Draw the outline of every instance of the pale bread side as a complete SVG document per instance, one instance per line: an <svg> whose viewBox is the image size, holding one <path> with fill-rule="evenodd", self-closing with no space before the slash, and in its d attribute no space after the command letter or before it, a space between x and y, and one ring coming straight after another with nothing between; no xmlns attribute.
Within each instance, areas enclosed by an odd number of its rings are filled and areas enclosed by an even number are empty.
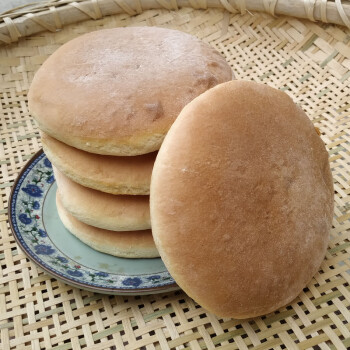
<svg viewBox="0 0 350 350"><path fill-rule="evenodd" d="M83 242L98 251L118 257L129 258L151 258L160 257L154 243L151 230L133 231L127 231L121 232L106 230L94 227L81 222L72 216L64 207L60 199L59 193L57 191L56 198L56 202L58 213L63 224L71 233Z"/></svg>
<svg viewBox="0 0 350 350"><path fill-rule="evenodd" d="M89 225L104 229L115 231L130 231L150 229L151 227L149 205L149 196L126 196L109 194L88 188L80 185L71 180L53 166L54 173L62 203L67 210L77 219Z"/></svg>
<svg viewBox="0 0 350 350"><path fill-rule="evenodd" d="M134 195L148 195L150 190L150 181L153 167L157 152L131 157L124 157L101 155L87 152L65 144L51 137L45 133L41 131L41 139L44 151L49 160L64 174L75 182L87 187L104 192L113 194Z"/></svg>

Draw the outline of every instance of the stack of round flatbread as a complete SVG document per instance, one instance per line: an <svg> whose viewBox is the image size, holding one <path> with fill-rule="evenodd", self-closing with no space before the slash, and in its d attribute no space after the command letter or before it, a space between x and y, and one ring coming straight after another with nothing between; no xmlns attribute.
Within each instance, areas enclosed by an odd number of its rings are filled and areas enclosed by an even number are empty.
<svg viewBox="0 0 350 350"><path fill-rule="evenodd" d="M217 51L195 37L178 31L153 27L131 27L97 31L83 35L65 44L49 57L36 74L29 91L29 108L41 130L42 142L45 153L53 165L58 188L57 195L57 209L62 222L71 233L93 248L116 256L134 258L147 258L160 256L152 238L149 203L151 174L157 153L167 132L184 106L200 94L218 84L232 79L231 68Z"/></svg>
<svg viewBox="0 0 350 350"><path fill-rule="evenodd" d="M322 141L309 119L287 94L264 85L245 81L231 81L231 69L220 54L207 45L189 35L171 30L155 28L124 28L94 32L80 37L62 46L44 64L35 76L29 94L29 106L42 131L42 141L45 152L53 164L58 187L57 208L64 226L84 242L103 252L124 257L151 257L160 256L178 285L199 303L219 316L245 318L265 314L292 301L317 271L325 255L333 212L333 184L326 150Z"/></svg>

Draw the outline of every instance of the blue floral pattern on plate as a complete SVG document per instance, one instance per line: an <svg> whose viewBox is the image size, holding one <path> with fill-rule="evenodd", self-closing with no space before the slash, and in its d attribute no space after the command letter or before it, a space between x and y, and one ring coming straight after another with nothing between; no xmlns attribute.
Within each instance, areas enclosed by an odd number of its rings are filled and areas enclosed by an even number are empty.
<svg viewBox="0 0 350 350"><path fill-rule="evenodd" d="M154 274L135 274L135 275L105 272L81 265L58 249L50 238L50 233L46 232L43 220L43 209L45 205L45 197L55 181L51 163L42 151L32 158L17 181L13 189L10 206L10 218L16 240L31 259L49 273L53 274L56 278L61 278L67 283L94 291L117 294L128 292L133 294L148 293L179 289L167 270Z"/></svg>

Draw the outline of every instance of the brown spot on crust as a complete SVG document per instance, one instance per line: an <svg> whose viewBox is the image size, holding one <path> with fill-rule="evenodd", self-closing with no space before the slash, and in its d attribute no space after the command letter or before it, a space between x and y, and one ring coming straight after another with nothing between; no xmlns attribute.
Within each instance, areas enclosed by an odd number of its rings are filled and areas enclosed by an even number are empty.
<svg viewBox="0 0 350 350"><path fill-rule="evenodd" d="M219 66L218 62L212 61L208 63L208 66L211 67L218 67Z"/></svg>
<svg viewBox="0 0 350 350"><path fill-rule="evenodd" d="M133 113L129 113L127 116L127 119L128 121L132 119L134 115Z"/></svg>
<svg viewBox="0 0 350 350"><path fill-rule="evenodd" d="M212 87L213 87L218 84L218 81L216 77L212 75L204 74L206 75L203 75L199 76L197 80L195 85L197 86L201 85L208 89Z"/></svg>
<svg viewBox="0 0 350 350"><path fill-rule="evenodd" d="M218 81L216 77L212 75L211 75L208 80L208 88L209 88L216 86L218 83Z"/></svg>
<svg viewBox="0 0 350 350"><path fill-rule="evenodd" d="M147 104L144 105L146 110L154 117L152 119L153 121L158 119L164 115L164 113L162 105L160 101L156 101L155 103L151 103Z"/></svg>
<svg viewBox="0 0 350 350"><path fill-rule="evenodd" d="M321 132L319 128L315 127L315 130L320 137L321 133Z"/></svg>

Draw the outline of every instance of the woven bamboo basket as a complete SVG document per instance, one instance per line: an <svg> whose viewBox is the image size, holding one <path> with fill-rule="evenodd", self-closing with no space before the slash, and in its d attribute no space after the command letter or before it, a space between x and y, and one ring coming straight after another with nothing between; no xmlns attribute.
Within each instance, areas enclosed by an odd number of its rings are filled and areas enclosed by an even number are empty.
<svg viewBox="0 0 350 350"><path fill-rule="evenodd" d="M0 33L0 176L0 349L54 349L58 350L79 349L272 349L350 349L350 90L350 41L349 2L305 1L290 1L168 0L94 0L73 2L66 0L35 4L1 14ZM77 289L50 277L28 259L16 244L9 227L7 209L11 187L20 171L31 156L41 148L38 130L27 109L27 92L35 72L49 55L65 42L83 33L104 28L138 25L174 28L193 34L219 50L230 63L237 78L262 82L287 92L307 113L319 130L329 152L335 187L335 215L327 254L318 273L293 303L271 314L246 321L219 318L203 309L181 291L145 296L108 296Z"/></svg>

